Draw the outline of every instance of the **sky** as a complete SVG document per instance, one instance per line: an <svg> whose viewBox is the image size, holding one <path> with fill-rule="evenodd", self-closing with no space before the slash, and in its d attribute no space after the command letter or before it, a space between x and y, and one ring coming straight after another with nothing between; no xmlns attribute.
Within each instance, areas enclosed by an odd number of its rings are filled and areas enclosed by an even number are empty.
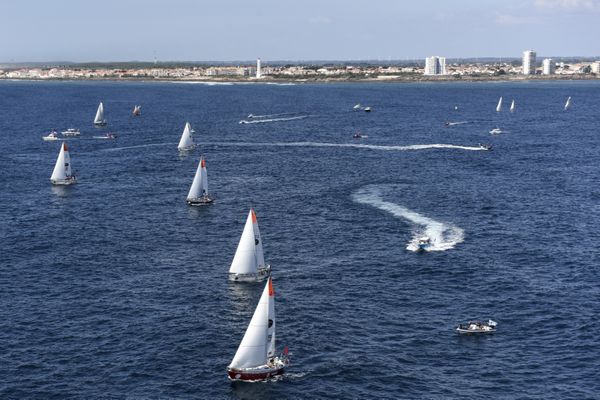
<svg viewBox="0 0 600 400"><path fill-rule="evenodd" d="M433 55L455 58L490 57L521 57L523 50L532 49L540 56L600 56L600 0L361 0L95 0L0 0L0 62L29 62L62 61L84 62L133 61L196 61L273 60L359 60L365 59L396 60L420 59Z"/></svg>

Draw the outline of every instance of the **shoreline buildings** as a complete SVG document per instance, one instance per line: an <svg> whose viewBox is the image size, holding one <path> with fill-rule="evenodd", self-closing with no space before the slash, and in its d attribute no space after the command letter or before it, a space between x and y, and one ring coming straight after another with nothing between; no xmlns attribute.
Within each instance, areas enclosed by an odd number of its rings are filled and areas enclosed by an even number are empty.
<svg viewBox="0 0 600 400"><path fill-rule="evenodd" d="M425 58L425 64L424 75L447 75L446 66L446 58L444 57L433 56Z"/></svg>
<svg viewBox="0 0 600 400"><path fill-rule="evenodd" d="M535 65L536 61L536 52L532 50L528 50L523 52L523 59L522 63L523 69L523 74L526 75L535 75L536 71Z"/></svg>
<svg viewBox="0 0 600 400"><path fill-rule="evenodd" d="M542 74L545 75L553 75L555 72L555 64L551 58L547 58L543 60L542 65Z"/></svg>

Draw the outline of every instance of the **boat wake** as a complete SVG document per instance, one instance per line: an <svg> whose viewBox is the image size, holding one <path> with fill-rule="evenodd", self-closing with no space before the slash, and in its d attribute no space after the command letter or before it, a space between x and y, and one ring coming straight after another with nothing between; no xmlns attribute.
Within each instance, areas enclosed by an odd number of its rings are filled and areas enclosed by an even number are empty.
<svg viewBox="0 0 600 400"><path fill-rule="evenodd" d="M445 125L448 126L452 126L466 124L469 122L467 121L460 121L456 122L449 122Z"/></svg>
<svg viewBox="0 0 600 400"><path fill-rule="evenodd" d="M140 148L151 147L160 146L175 145L179 144L176 142L170 142L166 143L156 143L139 145L122 147L103 149L100 151L118 151L123 150Z"/></svg>
<svg viewBox="0 0 600 400"><path fill-rule="evenodd" d="M260 116L253 116L252 119L242 120L238 123L243 124L256 124L261 123L276 122L287 121L303 119L309 117L305 115L301 115L303 116L299 116L280 118L274 118L256 119L253 118L260 118Z"/></svg>
<svg viewBox="0 0 600 400"><path fill-rule="evenodd" d="M389 213L396 217L404 219L415 225L412 238L407 244L406 249L415 252L419 250L418 242L421 237L426 236L431 239L431 246L425 251L443 251L451 249L464 240L464 231L455 225L443 223L427 217L400 205L383 200L381 190L376 186L371 185L361 188L352 194L352 198L355 202L372 206Z"/></svg>
<svg viewBox="0 0 600 400"><path fill-rule="evenodd" d="M416 150L439 149L454 149L470 151L485 151L486 149L480 146L466 146L447 144L424 144L400 146L396 145L376 145L353 143L334 143L312 142L274 142L270 143L238 142L209 142L204 144L208 145L229 146L248 146L265 147L269 146L278 147L340 147L365 149L389 151L405 151Z"/></svg>

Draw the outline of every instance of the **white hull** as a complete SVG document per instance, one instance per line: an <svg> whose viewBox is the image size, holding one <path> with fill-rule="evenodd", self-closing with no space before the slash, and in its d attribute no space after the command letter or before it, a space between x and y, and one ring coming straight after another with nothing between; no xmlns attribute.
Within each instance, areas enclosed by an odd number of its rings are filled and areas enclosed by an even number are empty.
<svg viewBox="0 0 600 400"><path fill-rule="evenodd" d="M193 150L198 146L195 144L190 146L179 148L177 149L181 152L191 151Z"/></svg>
<svg viewBox="0 0 600 400"><path fill-rule="evenodd" d="M269 264L265 267L258 269L257 273L241 274L233 273L229 273L229 280L233 282L259 282L263 280L269 276L271 271L271 267Z"/></svg>
<svg viewBox="0 0 600 400"><path fill-rule="evenodd" d="M202 196L204 197L186 199L187 204L191 206L202 206L211 204L215 201L212 197L208 196Z"/></svg>
<svg viewBox="0 0 600 400"><path fill-rule="evenodd" d="M41 138L45 141L55 141L60 140L60 139L56 137L52 137L44 136Z"/></svg>
<svg viewBox="0 0 600 400"><path fill-rule="evenodd" d="M55 185L61 186L65 186L69 185L74 184L76 183L76 179L74 177L70 179L60 180L52 180L51 178L51 183Z"/></svg>

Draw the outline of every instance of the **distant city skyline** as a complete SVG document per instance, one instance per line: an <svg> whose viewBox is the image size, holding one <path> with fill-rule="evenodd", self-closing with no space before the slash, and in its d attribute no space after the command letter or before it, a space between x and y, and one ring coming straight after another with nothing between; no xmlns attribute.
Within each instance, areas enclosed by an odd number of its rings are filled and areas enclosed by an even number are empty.
<svg viewBox="0 0 600 400"><path fill-rule="evenodd" d="M270 60L392 60L424 59L433 54L443 54L447 59L460 58L495 57L518 58L528 48L535 49L540 56L596 56L600 53L595 38L600 37L600 0L507 0L501 3L466 0L447 2L428 0L408 3L389 0L374 0L368 3L349 0L286 2L273 0L200 2L192 0L173 0L167 3L155 0L104 0L102 4L71 0L48 2L34 0L29 2L5 2L0 13L0 63L59 61L85 62L154 61L215 61L256 60L259 56L266 64Z"/></svg>

